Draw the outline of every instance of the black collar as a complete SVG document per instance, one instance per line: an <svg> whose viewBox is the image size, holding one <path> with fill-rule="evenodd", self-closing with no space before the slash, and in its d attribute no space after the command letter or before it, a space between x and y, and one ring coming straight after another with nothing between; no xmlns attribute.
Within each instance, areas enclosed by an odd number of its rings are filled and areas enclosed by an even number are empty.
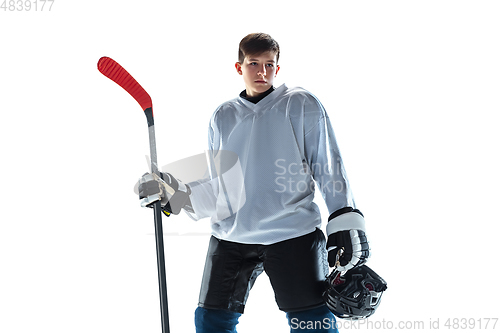
<svg viewBox="0 0 500 333"><path fill-rule="evenodd" d="M239 96L242 98L246 99L246 100L255 104L256 104L261 100L271 93L271 92L275 90L274 86L273 86L270 88L265 92L257 96L251 97L247 97L246 90L243 90L240 94Z"/></svg>

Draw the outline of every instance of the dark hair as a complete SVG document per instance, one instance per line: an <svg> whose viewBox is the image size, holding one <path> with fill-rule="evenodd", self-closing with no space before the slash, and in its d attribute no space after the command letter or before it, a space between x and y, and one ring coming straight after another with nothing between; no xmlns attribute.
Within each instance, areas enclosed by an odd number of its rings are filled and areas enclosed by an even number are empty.
<svg viewBox="0 0 500 333"><path fill-rule="evenodd" d="M277 41L272 38L269 34L261 33L251 33L242 39L239 45L239 51L238 58L240 63L243 63L245 56L249 55L253 55L257 56L265 52L276 52L276 59L278 63L280 53L280 49Z"/></svg>

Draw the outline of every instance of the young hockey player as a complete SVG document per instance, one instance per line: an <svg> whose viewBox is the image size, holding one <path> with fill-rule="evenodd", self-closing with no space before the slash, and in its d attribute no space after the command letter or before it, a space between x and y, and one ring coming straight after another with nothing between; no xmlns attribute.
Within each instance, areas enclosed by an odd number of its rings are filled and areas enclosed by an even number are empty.
<svg viewBox="0 0 500 333"><path fill-rule="evenodd" d="M278 64L280 51L278 43L267 34L253 33L242 39L239 46L239 59L235 65L237 73L243 77L245 88L238 97L220 105L211 118L209 126L209 153L211 160L208 178L184 184L165 172L160 178L147 174L140 180L140 196L147 205L147 198L161 192L162 206L177 215L182 208L195 220L211 216L212 232L202 282L198 307L195 312L196 333L236 332L236 325L244 309L248 295L257 277L264 271L269 277L279 309L285 312L292 332L337 332L334 316L325 305L322 295L325 290L325 279L328 274L328 262L332 267L336 264L344 271L365 263L369 255L363 215L355 206L338 147L327 113L317 98L303 88L289 88L284 84L275 89L273 82L280 68ZM320 229L321 219L318 207L313 201L315 186L318 186L328 209L327 240ZM227 158L229 166L218 168L214 165L231 151L236 158ZM176 192L172 197L164 195L166 186L173 188ZM319 323L325 324L311 328L307 323Z"/></svg>

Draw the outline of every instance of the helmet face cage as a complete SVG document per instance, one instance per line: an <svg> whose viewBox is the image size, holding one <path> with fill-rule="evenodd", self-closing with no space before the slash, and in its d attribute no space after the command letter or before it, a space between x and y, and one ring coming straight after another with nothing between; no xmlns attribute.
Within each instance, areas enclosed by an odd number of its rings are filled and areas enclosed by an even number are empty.
<svg viewBox="0 0 500 333"><path fill-rule="evenodd" d="M384 280L366 265L363 265L349 270L343 275L338 271L334 269L328 277L326 281L327 286L323 296L330 311L340 318L361 319L371 316L379 305L382 293L387 289L387 285Z"/></svg>

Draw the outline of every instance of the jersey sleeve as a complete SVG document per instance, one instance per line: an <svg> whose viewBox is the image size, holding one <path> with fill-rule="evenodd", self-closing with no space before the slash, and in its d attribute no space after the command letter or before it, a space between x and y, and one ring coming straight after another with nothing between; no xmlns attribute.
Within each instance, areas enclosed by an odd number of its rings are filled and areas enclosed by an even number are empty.
<svg viewBox="0 0 500 333"><path fill-rule="evenodd" d="M320 102L316 101L316 106L320 111L318 120L315 126L305 134L305 154L314 179L324 199L329 212L328 223L326 227L327 237L341 230L352 230L352 229L365 231L365 222L363 214L356 207L355 203L339 148L329 117Z"/></svg>
<svg viewBox="0 0 500 333"><path fill-rule="evenodd" d="M192 219L197 220L207 217L211 217L213 222L219 222L227 218L237 212L245 204L245 195L243 175L238 155L233 152L220 149L220 130L216 120L217 110L210 122L208 134L208 149L206 152L207 172L206 173L207 177L187 184L191 190L190 198L192 206L194 212L186 212Z"/></svg>
<svg viewBox="0 0 500 333"><path fill-rule="evenodd" d="M316 183L325 202L330 214L347 207L356 208L354 200L342 159L340 152L330 120L326 112L320 102L316 101L313 105L320 111L315 126L308 130L305 134L305 138L304 149L307 161L314 180Z"/></svg>
<svg viewBox="0 0 500 333"><path fill-rule="evenodd" d="M207 177L202 179L191 182L187 184L191 190L190 198L192 206L193 212L186 211L187 215L191 217L193 220L197 220L212 216L215 212L217 199L216 194L218 191L218 182L211 176L210 172L207 172ZM217 109L210 121L208 135L208 152L213 151L214 149L214 142L217 142L215 138L218 133L217 129L214 125L214 118L218 111ZM211 166L207 164L207 169Z"/></svg>

